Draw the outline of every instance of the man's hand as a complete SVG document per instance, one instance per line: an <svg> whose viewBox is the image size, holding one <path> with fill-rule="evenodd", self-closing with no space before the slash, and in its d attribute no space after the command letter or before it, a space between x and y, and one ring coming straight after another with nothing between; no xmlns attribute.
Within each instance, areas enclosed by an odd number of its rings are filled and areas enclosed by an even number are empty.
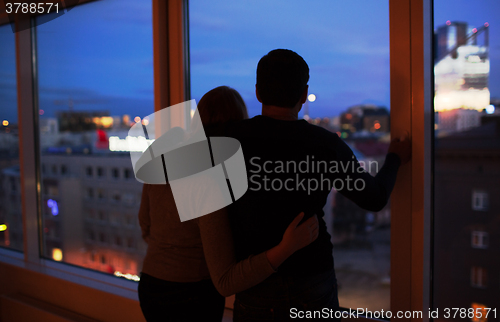
<svg viewBox="0 0 500 322"><path fill-rule="evenodd" d="M411 141L408 136L409 135L406 135L399 138L396 138L392 139L389 148L388 153L394 153L398 155L401 161L401 165L403 165L409 162L411 158Z"/></svg>

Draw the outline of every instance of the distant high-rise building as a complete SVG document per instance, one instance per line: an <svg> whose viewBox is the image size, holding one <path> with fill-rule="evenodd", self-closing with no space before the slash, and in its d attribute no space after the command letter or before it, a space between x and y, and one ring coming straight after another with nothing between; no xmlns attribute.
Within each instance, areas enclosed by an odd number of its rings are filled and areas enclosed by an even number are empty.
<svg viewBox="0 0 500 322"><path fill-rule="evenodd" d="M448 22L444 25L437 28L436 36L435 64L434 68L435 78L435 90L434 107L438 112L460 108L482 110L490 104L490 93L488 87L489 72L490 68L489 59L489 45L488 34L489 24L476 28L471 28L464 22ZM484 38L481 45L478 44L478 34L483 34Z"/></svg>
<svg viewBox="0 0 500 322"><path fill-rule="evenodd" d="M462 46L467 44L466 37L467 39L468 24L464 22L452 22L448 21L445 25L438 27L436 34L437 45L435 53L435 59L439 60L445 57L454 47L458 46Z"/></svg>
<svg viewBox="0 0 500 322"><path fill-rule="evenodd" d="M500 218L499 214L500 206L500 174L498 170L500 145L500 118L496 116L483 116L481 120L482 125L472 129L437 139L435 143L434 200L434 242L436 246L434 250L434 299L440 314L444 308L454 307L463 308L485 307L492 308L498 307L498 299L500 299L500 263L498 255L500 248ZM498 316L489 315L487 321L497 321Z"/></svg>
<svg viewBox="0 0 500 322"><path fill-rule="evenodd" d="M142 238L137 216L141 200L142 184L135 180L129 152L100 151L98 154L90 145L82 149L87 136L92 137L95 131L79 132L59 132L56 119L49 119L41 123L44 133L41 139L41 189L40 193L43 249L41 254L47 258L108 273L131 274L134 279L141 269L141 264L146 252L146 245ZM6 132L4 128L0 135L0 220L0 247L23 250L23 237L20 170L18 158L17 127L10 125L11 131ZM108 131L119 140L127 134L118 125L116 131Z"/></svg>
<svg viewBox="0 0 500 322"><path fill-rule="evenodd" d="M23 250L23 230L21 204L21 193L20 170L19 165L15 165L10 167L2 169L0 172L0 224L5 225L6 229L0 232L0 246L19 250Z"/></svg>
<svg viewBox="0 0 500 322"><path fill-rule="evenodd" d="M71 154L60 154L44 153L42 159L42 192L41 196L42 206L44 253L45 257L54 259L54 249L61 253L63 262L109 273L119 272L139 275L142 261L146 251L146 246L142 238L137 216L141 199L142 184L135 180L128 153L86 154L72 152Z"/></svg>

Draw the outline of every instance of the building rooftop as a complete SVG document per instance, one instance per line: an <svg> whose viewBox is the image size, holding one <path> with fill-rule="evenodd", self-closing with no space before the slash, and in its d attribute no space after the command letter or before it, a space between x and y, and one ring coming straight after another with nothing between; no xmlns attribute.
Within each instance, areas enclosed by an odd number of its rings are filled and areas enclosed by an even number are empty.
<svg viewBox="0 0 500 322"><path fill-rule="evenodd" d="M464 131L455 133L451 135L435 139L435 147L437 151L442 150L493 150L500 151L500 118L496 117L491 119L483 117L482 121L483 125Z"/></svg>

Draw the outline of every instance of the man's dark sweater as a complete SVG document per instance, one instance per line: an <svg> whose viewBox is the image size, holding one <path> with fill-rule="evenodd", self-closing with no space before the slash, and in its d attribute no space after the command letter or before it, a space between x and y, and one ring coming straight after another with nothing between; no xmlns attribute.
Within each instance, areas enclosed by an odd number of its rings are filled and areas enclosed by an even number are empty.
<svg viewBox="0 0 500 322"><path fill-rule="evenodd" d="M235 123L226 127L224 135L236 138L241 142L246 164L249 185L248 190L242 197L230 206L230 217L237 259L242 260L252 254L258 254L277 245L281 240L284 232L292 220L303 210L307 218L317 213L320 225L319 237L311 244L292 255L279 267L278 274L297 276L312 275L326 271L333 268L332 244L323 219L323 208L332 185L341 193L361 207L371 211L379 211L386 205L395 183L400 160L396 154L388 154L384 165L374 177L361 169L351 150L336 134L302 120L292 121L277 120L266 116L257 116L251 119Z"/></svg>

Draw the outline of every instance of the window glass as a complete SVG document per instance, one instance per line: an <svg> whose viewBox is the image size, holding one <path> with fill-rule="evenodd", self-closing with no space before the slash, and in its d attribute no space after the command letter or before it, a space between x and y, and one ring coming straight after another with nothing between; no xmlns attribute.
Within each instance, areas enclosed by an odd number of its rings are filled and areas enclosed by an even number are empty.
<svg viewBox="0 0 500 322"><path fill-rule="evenodd" d="M500 25L500 2L492 0L476 1L452 0L434 0L434 69L435 85L434 108L434 213L433 306L441 312L449 308L461 308L477 312L485 308L497 309L500 296L500 259L498 255L500 232L500 200L496 196L500 195L500 37L499 29ZM497 321L499 312L492 312L487 316L466 316L473 321Z"/></svg>
<svg viewBox="0 0 500 322"><path fill-rule="evenodd" d="M125 213L137 216L140 200L124 203L121 197L124 193L141 194L142 186L130 171L126 182L118 180L121 169L131 169L131 160L128 152L114 152L109 149L109 137L115 137L125 140L134 118L148 115L154 112L153 92L152 15L151 1L115 0L104 0L77 6L69 12L37 27L37 50L39 81L39 110L40 126L39 135L42 165L48 170L42 173L42 195L43 253L44 257L117 275L127 274L138 275L141 268L145 247L133 248L125 247L117 235L126 234L139 243L143 243L137 220L124 225L117 218ZM134 263L125 267L124 262Z"/></svg>
<svg viewBox="0 0 500 322"><path fill-rule="evenodd" d="M247 105L250 117L261 114L261 106L255 95L256 69L259 59L273 49L280 48L290 49L301 55L310 66L309 91L310 95L299 115L310 122L334 132L346 140L360 161L377 161L381 168L390 141L389 22L389 1L316 1L312 4L301 1L255 1L250 5L246 2L208 1L190 0L189 7L191 93L196 102L208 91L218 86L226 85L234 88L241 94ZM332 237L335 266L339 288L340 306L350 308L366 308L373 310L390 309L390 204L378 212L369 212L360 208L332 190L325 207L324 220ZM373 165L372 174L378 170Z"/></svg>
<svg viewBox="0 0 500 322"><path fill-rule="evenodd" d="M17 93L16 66L16 58L15 35L12 31L11 26L9 24L0 26L0 130L0 247L6 247L21 251L23 250L23 233L21 199L20 168L19 165L19 143L18 120Z"/></svg>
<svg viewBox="0 0 500 322"><path fill-rule="evenodd" d="M472 234L472 247L481 248L487 248L489 243L488 234L488 233L481 231L473 231Z"/></svg>

